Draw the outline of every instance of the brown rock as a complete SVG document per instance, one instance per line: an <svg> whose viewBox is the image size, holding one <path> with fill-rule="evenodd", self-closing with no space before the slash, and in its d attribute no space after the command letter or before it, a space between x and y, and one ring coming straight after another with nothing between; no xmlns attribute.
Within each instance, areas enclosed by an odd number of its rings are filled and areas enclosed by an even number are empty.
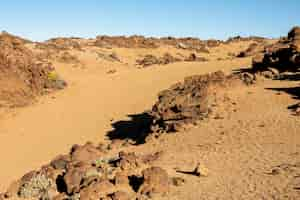
<svg viewBox="0 0 300 200"><path fill-rule="evenodd" d="M114 193L115 187L114 185L107 180L102 180L102 181L95 183L94 183L89 186L85 188L80 191L80 198L81 200L85 200L98 199L106 197L109 193L110 194Z"/></svg>
<svg viewBox="0 0 300 200"><path fill-rule="evenodd" d="M179 130L187 124L191 124L208 116L211 110L212 105L215 103L217 97L223 93L219 91L223 91L227 88L244 83L240 76L227 76L222 72L215 72L215 73L203 75L193 76L185 78L184 82L177 83L170 87L170 89L160 92L158 96L158 100L152 108L150 114L154 119L151 127L152 131L159 132L175 132Z"/></svg>
<svg viewBox="0 0 300 200"><path fill-rule="evenodd" d="M71 166L69 167L67 172L64 177L64 181L66 185L68 194L74 193L75 192L79 192L82 181L84 180L86 171L90 168L90 166L82 163L80 163L81 166Z"/></svg>
<svg viewBox="0 0 300 200"><path fill-rule="evenodd" d="M68 155L61 155L57 156L54 160L51 161L50 165L55 169L62 169L60 170L66 169L67 165L70 161L70 156Z"/></svg>
<svg viewBox="0 0 300 200"><path fill-rule="evenodd" d="M124 187L125 185L125 187L129 186L129 181L128 176L126 172L117 172L115 176L115 185L118 186Z"/></svg>
<svg viewBox="0 0 300 200"><path fill-rule="evenodd" d="M175 186L182 186L185 182L185 180L183 178L179 177L172 177L171 179L171 183Z"/></svg>
<svg viewBox="0 0 300 200"><path fill-rule="evenodd" d="M112 200L131 200L131 196L127 193L122 191L119 191L115 192L112 196Z"/></svg>
<svg viewBox="0 0 300 200"><path fill-rule="evenodd" d="M38 60L38 56L25 46L27 42L19 38L3 32L0 36L0 83L3 87L0 88L1 106L22 106L26 105L31 102L35 96L43 94L45 87L53 81L49 79L49 74L54 71L52 64L43 60ZM57 89L55 88L49 88L52 89Z"/></svg>
<svg viewBox="0 0 300 200"><path fill-rule="evenodd" d="M202 57L198 57L195 53L191 53L188 58L185 59L185 61L190 62L202 62L209 61L207 59Z"/></svg>
<svg viewBox="0 0 300 200"><path fill-rule="evenodd" d="M141 160L140 159L134 152L130 153L120 152L119 155L120 159L118 163L118 166L123 170L130 170L138 168L141 164Z"/></svg>
<svg viewBox="0 0 300 200"><path fill-rule="evenodd" d="M100 151L100 150L90 143L88 143L82 146L77 145L73 146L71 154L72 161L81 162L92 163L96 160L100 158L104 155L104 153Z"/></svg>
<svg viewBox="0 0 300 200"><path fill-rule="evenodd" d="M61 193L59 194L54 197L53 196L53 200L65 200L70 198L64 193Z"/></svg>
<svg viewBox="0 0 300 200"><path fill-rule="evenodd" d="M168 175L166 171L158 167L152 167L147 169L142 172L144 180L143 183L139 189L139 193L144 195L151 196L158 193L161 194L166 194L169 190L169 186Z"/></svg>

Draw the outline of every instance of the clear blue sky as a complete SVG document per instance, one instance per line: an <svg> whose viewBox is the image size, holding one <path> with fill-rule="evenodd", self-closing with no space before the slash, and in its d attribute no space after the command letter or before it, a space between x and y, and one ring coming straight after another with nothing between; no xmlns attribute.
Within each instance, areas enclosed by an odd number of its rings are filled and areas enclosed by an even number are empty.
<svg viewBox="0 0 300 200"><path fill-rule="evenodd" d="M287 31L294 25L300 25L300 0L1 0L0 5L0 30L4 30L34 40L44 40L51 37L64 36L94 37L101 34L114 35L129 35L136 34L150 36L195 36L204 39L210 38L225 39L230 36L239 35L254 35L272 37L277 37L282 35L286 35Z"/></svg>

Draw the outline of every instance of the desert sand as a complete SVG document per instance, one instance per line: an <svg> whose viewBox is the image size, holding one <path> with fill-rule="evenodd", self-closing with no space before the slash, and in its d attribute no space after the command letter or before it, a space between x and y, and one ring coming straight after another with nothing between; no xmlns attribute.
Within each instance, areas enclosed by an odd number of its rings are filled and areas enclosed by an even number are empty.
<svg viewBox="0 0 300 200"><path fill-rule="evenodd" d="M53 64L60 75L68 84L67 88L38 97L36 101L25 107L11 108L2 112L0 120L0 150L1 154L0 191L4 192L12 182L20 178L26 173L47 163L60 154L68 153L73 144L83 144L90 140L96 144L108 141L107 132L114 130L116 122L127 121L128 126L136 126L129 115L138 115L152 108L159 92L182 80L187 76L205 74L221 70L228 74L252 67L252 56L241 58L234 56L248 48L252 41L239 41L209 48L210 53L197 53L197 55L207 58L206 62L176 62L164 65L153 65L144 68L136 65L136 58L148 54L161 56L165 53L187 56L194 51L165 46L154 49L111 47L113 48L85 47L84 51L72 50L67 51L78 58L80 62L78 66L53 60ZM165 134L156 139L152 139L143 144L120 147L140 154L158 152L163 152L161 158L154 163L166 170L170 176L180 177L186 180L182 186L172 186L167 195L153 198L154 199L184 199L188 200L205 199L300 199L300 119L287 107L299 103L299 80L273 80L261 78L255 84L244 87L234 87L228 91L230 105L220 109L217 116L206 118L188 128L175 133ZM193 170L198 162L208 170L208 176L200 177L176 172L176 169L187 171ZM114 52L122 62L97 58L97 52L107 55ZM268 40L269 44L276 41ZM34 48L29 43L28 48Z"/></svg>

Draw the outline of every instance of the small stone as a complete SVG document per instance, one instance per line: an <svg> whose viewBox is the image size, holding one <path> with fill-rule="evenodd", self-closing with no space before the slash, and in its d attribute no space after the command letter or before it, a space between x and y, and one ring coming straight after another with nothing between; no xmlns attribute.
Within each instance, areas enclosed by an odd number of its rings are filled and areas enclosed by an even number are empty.
<svg viewBox="0 0 300 200"><path fill-rule="evenodd" d="M184 185L185 181L186 180L180 177L172 177L171 179L171 183L175 186L180 186Z"/></svg>
<svg viewBox="0 0 300 200"><path fill-rule="evenodd" d="M279 70L278 70L274 68L270 68L269 66L268 71L272 72L274 76L279 76L280 73Z"/></svg>
<svg viewBox="0 0 300 200"><path fill-rule="evenodd" d="M119 191L115 192L112 196L112 200L130 200L131 198L129 194L123 191Z"/></svg>
<svg viewBox="0 0 300 200"><path fill-rule="evenodd" d="M207 177L209 173L209 171L204 165L199 163L196 168L195 171L198 175L199 176Z"/></svg>

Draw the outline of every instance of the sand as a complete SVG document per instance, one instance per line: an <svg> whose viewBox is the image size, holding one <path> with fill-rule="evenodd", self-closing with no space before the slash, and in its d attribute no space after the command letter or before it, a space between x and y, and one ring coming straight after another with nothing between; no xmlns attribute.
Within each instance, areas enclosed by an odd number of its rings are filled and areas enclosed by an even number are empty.
<svg viewBox="0 0 300 200"><path fill-rule="evenodd" d="M46 163L58 154L67 152L72 145L77 143L82 144L89 140L97 143L105 140L107 132L112 129L111 123L121 120L128 120L127 115L138 114L150 109L157 97L158 92L181 80L187 76L223 70L227 73L251 66L251 58L237 58L222 60L217 58L226 58L229 52L238 52L247 48L249 42L241 42L225 46L221 46L213 49L211 54L205 55L211 61L205 62L179 62L162 66L156 66L140 69L135 66L134 58L139 55L149 54L149 50L116 48L102 51L116 52L121 59L122 63L95 59L95 52L99 48L91 49L85 52L74 52L84 63L83 67L75 68L68 64L56 63L56 69L69 84L66 89L39 98L37 102L29 106L8 111L0 120L0 150L2 158L0 176L0 191L4 191L9 184L27 172L37 168ZM171 190L170 196L161 199L232 199L284 199L285 194L289 195L288 200L299 193L290 187L300 170L300 118L292 115L291 111L286 108L298 102L290 93L265 88L284 88L297 87L300 83L296 81L274 81L262 80L257 85L231 90L231 96L233 103L233 110L229 110L223 113L221 119L208 119L187 131L180 133L164 135L156 141L131 148L139 152L164 151L164 157L160 162L170 174L176 174L173 168L191 169L199 162L203 163L209 170L209 177L200 178L187 175L177 174L187 180L185 185ZM189 54L186 52L171 48L160 48L150 52L159 55L163 52ZM274 176L269 174L275 167L281 165L289 166L294 170L279 169L279 175ZM108 70L117 70L109 75Z"/></svg>

